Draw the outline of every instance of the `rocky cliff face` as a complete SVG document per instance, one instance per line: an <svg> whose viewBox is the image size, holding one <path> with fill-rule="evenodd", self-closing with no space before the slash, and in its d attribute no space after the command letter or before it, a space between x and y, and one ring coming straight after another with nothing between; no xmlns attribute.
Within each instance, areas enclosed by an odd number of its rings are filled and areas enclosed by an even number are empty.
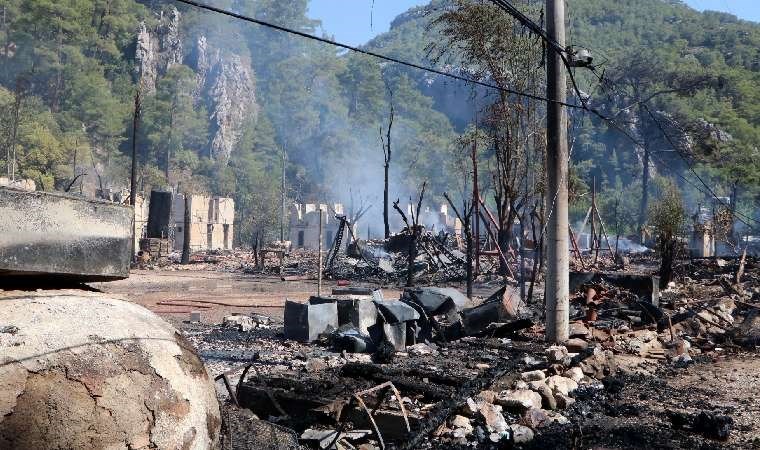
<svg viewBox="0 0 760 450"><path fill-rule="evenodd" d="M197 41L193 60L191 66L196 72L196 100L205 101L210 114L212 136L209 146L209 156L214 160L225 161L229 159L238 143L244 127L249 120L255 120L258 110L256 102L254 74L249 64L244 63L240 56L223 52L209 45L205 36L200 36Z"/></svg>
<svg viewBox="0 0 760 450"><path fill-rule="evenodd" d="M216 48L202 35L197 37L193 50L188 56L183 55L183 37L180 32L181 20L179 12L173 8L167 17L163 13L155 30L150 30L143 24L138 35L136 57L138 76L144 93L149 94L155 92L156 84L169 68L178 64L185 64L196 72L196 83L192 94L197 105L205 105L210 113L209 120L210 138L206 154L212 159L225 162L229 160L239 142L245 126L256 118L258 111L255 92L255 77L251 66L238 55Z"/></svg>
<svg viewBox="0 0 760 450"><path fill-rule="evenodd" d="M171 67L182 63L183 57L182 41L180 35L180 14L175 7L167 14L161 13L156 28L149 30L145 22L141 23L137 39L136 60L137 75L144 93L149 94L155 92L157 82L160 76L164 75Z"/></svg>

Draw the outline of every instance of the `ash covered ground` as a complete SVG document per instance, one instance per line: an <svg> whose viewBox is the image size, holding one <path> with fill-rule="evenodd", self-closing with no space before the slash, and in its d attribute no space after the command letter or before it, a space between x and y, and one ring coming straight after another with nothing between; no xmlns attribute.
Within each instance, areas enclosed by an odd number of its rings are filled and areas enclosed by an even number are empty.
<svg viewBox="0 0 760 450"><path fill-rule="evenodd" d="M760 403L755 394L760 365L756 346L760 329L760 264L749 258L741 284L733 279L740 261L715 259L683 261L678 267L680 280L660 292L657 309L641 307L641 295L602 279L579 284L572 297L571 341L560 347L546 345L542 325L542 297L537 294L530 304L520 304L515 318L479 332L447 339L444 332L408 346L402 351L379 348L370 353L354 353L338 349L329 333L309 344L285 338L283 307L286 297L305 304L316 289L308 256L300 256L287 282L271 268L254 272L245 258L235 254L207 259L189 267L172 266L145 270L125 281L102 286L105 290L122 294L167 318L195 345L212 376L227 375L232 395L221 378L216 383L224 409L227 448L604 448L760 448L760 425L756 419ZM403 298L404 288L390 280L381 283L346 278L325 281L325 295L340 284L366 288L382 288L385 299ZM487 275L476 282L476 304L484 302L500 285ZM631 264L639 275L655 272L653 261L641 260ZM353 399L356 393L376 419L373 426L361 404ZM190 310L201 312L201 322L190 322ZM519 320L529 320L532 326L504 327Z"/></svg>

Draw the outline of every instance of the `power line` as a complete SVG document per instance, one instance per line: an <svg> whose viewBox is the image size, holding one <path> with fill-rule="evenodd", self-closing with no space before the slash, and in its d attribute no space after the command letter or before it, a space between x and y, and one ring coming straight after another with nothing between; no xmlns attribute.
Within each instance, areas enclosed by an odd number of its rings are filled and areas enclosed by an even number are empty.
<svg viewBox="0 0 760 450"><path fill-rule="evenodd" d="M334 46L390 62L424 71L460 81L473 84L530 99L560 104L566 107L580 109L585 107L581 105L560 102L537 95L502 87L497 85L450 73L437 69L406 61L396 58L317 36L265 21L212 6L192 0L174 0L174 1L208 11L216 13L290 34L296 35L307 39Z"/></svg>
<svg viewBox="0 0 760 450"><path fill-rule="evenodd" d="M549 37L544 29L529 18L507 0L491 0L489 1L499 7L538 36L547 44L553 48L561 58L570 78L571 84L577 98L582 104L573 106L589 112L606 122L611 123L622 132L627 134L624 130L617 125L612 118L606 116L596 109L588 106L588 100L579 89L571 64L567 57L568 51L555 40Z"/></svg>
<svg viewBox="0 0 760 450"><path fill-rule="evenodd" d="M653 121L657 126L670 145L684 162L686 164L690 171L712 196L716 200L724 207L730 207L731 205L726 204L704 180L696 171L691 163L686 156L682 154L682 153L671 137L666 131L662 123L658 120L645 103L640 104L645 110ZM760 221L744 215L737 211L733 212L745 225L753 227L741 218L760 224Z"/></svg>
<svg viewBox="0 0 760 450"><path fill-rule="evenodd" d="M311 40L334 46L397 64L409 67L464 82L477 85L526 98L559 104L569 108L580 109L590 112L620 132L637 145L642 145L613 119L606 116L597 110L589 107L577 85L568 60L565 54L567 50L563 48L546 34L545 30L526 16L506 0L491 0L491 2L500 7L555 49L560 55L569 73L575 92L582 105L561 102L537 95L505 88L489 83L453 74L436 69L356 47L289 28L191 0L174 0L174 1L208 11L220 14ZM715 199L725 206L723 202L696 172L674 145L676 151L693 173ZM760 224L760 221L744 216L747 219ZM739 220L748 226L752 226L739 217ZM663 130L663 134L670 140L669 136Z"/></svg>
<svg viewBox="0 0 760 450"><path fill-rule="evenodd" d="M681 174L673 170L665 165L664 161L658 158L667 172L674 174L703 194L713 198L724 207L729 208L731 205L727 205L696 171L691 163L676 144L673 138L669 135L660 121L659 121L646 104L649 100L638 102L639 107L643 108L654 122L669 144L679 157L686 165L691 173L694 175L704 188L703 189L693 182ZM737 219L742 223L752 229L755 227L749 223L750 221L760 225L760 221L736 211L736 208L732 208ZM615 122L611 121L614 127L621 132L636 145L642 146L642 144L622 128L618 126ZM592 73L599 79L600 84L606 92L613 89L604 88L604 79L592 69ZM612 100L612 95L608 92L608 97ZM615 83L610 82L613 88ZM650 155L655 156L651 151Z"/></svg>

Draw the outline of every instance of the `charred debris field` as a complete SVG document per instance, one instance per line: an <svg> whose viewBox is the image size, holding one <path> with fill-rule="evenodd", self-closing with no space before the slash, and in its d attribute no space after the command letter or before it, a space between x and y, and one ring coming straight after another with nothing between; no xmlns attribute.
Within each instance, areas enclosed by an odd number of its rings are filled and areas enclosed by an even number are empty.
<svg viewBox="0 0 760 450"><path fill-rule="evenodd" d="M441 449L760 449L760 88L760 24L730 14L692 9L693 0L408 0L406 13L394 2L350 2L363 9L361 21L337 2L250 0L4 0L0 6L0 446L0 450ZM369 32L364 43L347 43L326 15Z"/></svg>
<svg viewBox="0 0 760 450"><path fill-rule="evenodd" d="M291 254L284 264L272 256L257 267L250 252L198 254L190 266L149 266L124 282L99 285L156 311L177 326L198 352L216 383L222 404L224 448L757 448L760 444L756 415L760 407L754 392L760 373L756 347L760 341L760 261L746 257L742 282L734 282L741 260L711 258L680 261L675 267L682 279L654 292L651 275L657 262L646 256L634 257L625 271L611 265L593 276L573 272L570 338L562 347L545 343L541 315L543 300L541 294L525 304L514 287L501 288L487 273L477 279L472 303L456 289L463 286L406 288L390 278L368 282L359 257L341 256L339 278L326 280L321 297L312 295L316 287L316 253L304 251ZM325 305L334 306L335 321L323 317ZM291 300L302 308L295 319L290 314Z"/></svg>

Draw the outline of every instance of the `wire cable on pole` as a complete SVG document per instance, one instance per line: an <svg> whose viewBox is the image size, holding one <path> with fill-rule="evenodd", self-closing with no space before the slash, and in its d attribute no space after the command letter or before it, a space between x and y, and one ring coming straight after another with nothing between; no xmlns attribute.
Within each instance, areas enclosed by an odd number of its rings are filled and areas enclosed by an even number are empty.
<svg viewBox="0 0 760 450"><path fill-rule="evenodd" d="M724 207L728 208L731 206L726 204L696 171L686 155L684 155L679 147L674 140L665 129L661 122L650 109L647 104L651 98L645 101L637 102L638 106L644 109L648 115L658 128L668 143L676 153L681 160L685 163L689 170L700 183L702 187L693 182L686 177L667 166L663 160L657 157L665 172L671 173L683 180L705 196L711 197ZM756 229L750 222L760 225L760 221L746 215L737 211L733 208L736 219L751 229ZM642 143L637 140L622 128L614 122L607 122L612 124L637 146L642 146ZM608 88L603 88L608 94L608 98L612 101L612 93L619 94ZM599 79L601 87L604 85L604 79L594 71L591 72ZM650 151L650 155L654 157L654 152ZM610 84L614 87L614 83Z"/></svg>
<svg viewBox="0 0 760 450"><path fill-rule="evenodd" d="M450 73L437 69L406 61L393 57L310 34L255 18L212 6L192 0L173 0L176 2L191 6L269 28L286 33L296 35L303 38L334 46L390 62L446 77L467 83L473 84L530 99L555 103L570 108L580 109L585 108L580 105L561 102L537 95L501 87L494 84Z"/></svg>

